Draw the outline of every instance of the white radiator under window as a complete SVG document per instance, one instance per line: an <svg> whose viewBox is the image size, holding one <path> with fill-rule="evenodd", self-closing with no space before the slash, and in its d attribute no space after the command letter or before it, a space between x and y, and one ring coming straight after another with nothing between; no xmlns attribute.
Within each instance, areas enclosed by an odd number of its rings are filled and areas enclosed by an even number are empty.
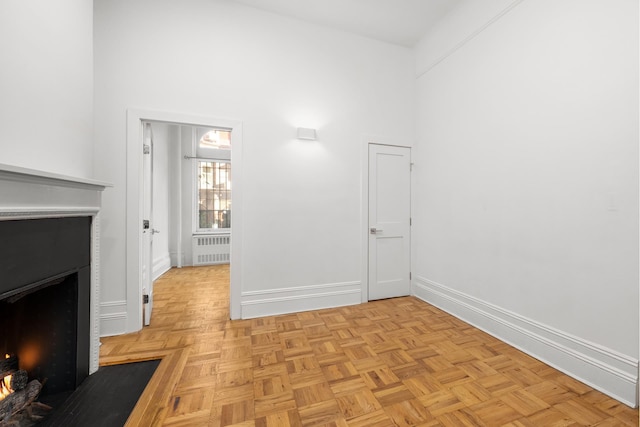
<svg viewBox="0 0 640 427"><path fill-rule="evenodd" d="M229 234L223 235L201 235L193 236L192 242L193 260L193 265L196 266L202 265L225 264L230 263L230 241L231 237Z"/></svg>

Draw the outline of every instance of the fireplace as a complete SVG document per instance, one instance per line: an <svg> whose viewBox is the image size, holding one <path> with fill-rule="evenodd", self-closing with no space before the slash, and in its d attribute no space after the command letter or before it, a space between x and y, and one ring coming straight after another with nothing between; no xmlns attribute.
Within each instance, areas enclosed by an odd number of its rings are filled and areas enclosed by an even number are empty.
<svg viewBox="0 0 640 427"><path fill-rule="evenodd" d="M16 373L11 380L16 383L42 381L41 400L55 400L54 396L69 394L89 375L98 370L99 337L98 322L99 300L99 250L101 193L109 184L87 179L77 178L0 164L0 329L0 368L8 366Z"/></svg>
<svg viewBox="0 0 640 427"><path fill-rule="evenodd" d="M41 395L74 390L89 373L90 237L91 217L11 221L0 222L0 278L0 324L2 328L0 339L0 355L18 356L19 368L27 371L31 379L47 380Z"/></svg>

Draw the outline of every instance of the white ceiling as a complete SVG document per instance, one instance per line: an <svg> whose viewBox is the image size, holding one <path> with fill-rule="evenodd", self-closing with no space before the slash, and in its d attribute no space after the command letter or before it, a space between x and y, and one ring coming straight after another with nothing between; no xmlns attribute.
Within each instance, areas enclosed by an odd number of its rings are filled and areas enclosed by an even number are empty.
<svg viewBox="0 0 640 427"><path fill-rule="evenodd" d="M418 41L439 19L463 0L234 0L234 1L266 11L303 20L313 23L338 29L383 41L408 47L413 47Z"/></svg>

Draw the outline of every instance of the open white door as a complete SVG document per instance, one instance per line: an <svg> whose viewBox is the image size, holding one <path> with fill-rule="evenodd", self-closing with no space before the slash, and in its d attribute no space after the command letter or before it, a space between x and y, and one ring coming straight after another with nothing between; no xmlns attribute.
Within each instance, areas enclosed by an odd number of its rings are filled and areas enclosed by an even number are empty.
<svg viewBox="0 0 640 427"><path fill-rule="evenodd" d="M143 132L143 208L143 237L142 242L143 246L142 251L142 285L144 326L149 325L153 306L153 288L152 265L152 256L153 234L158 231L153 229L153 136L150 122L145 122Z"/></svg>
<svg viewBox="0 0 640 427"><path fill-rule="evenodd" d="M410 295L410 290L410 168L411 170L410 148L369 144L369 256L368 299L372 300Z"/></svg>

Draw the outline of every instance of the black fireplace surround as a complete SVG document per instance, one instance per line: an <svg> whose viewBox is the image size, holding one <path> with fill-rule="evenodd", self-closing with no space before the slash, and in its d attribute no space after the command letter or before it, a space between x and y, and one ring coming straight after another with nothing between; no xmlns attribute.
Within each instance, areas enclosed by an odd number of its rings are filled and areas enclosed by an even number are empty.
<svg viewBox="0 0 640 427"><path fill-rule="evenodd" d="M20 368L28 371L30 379L47 380L40 396L52 395L74 390L88 376L90 352L90 267L91 217L72 217L68 218L56 218L0 221L0 358L6 354L18 356Z"/></svg>

